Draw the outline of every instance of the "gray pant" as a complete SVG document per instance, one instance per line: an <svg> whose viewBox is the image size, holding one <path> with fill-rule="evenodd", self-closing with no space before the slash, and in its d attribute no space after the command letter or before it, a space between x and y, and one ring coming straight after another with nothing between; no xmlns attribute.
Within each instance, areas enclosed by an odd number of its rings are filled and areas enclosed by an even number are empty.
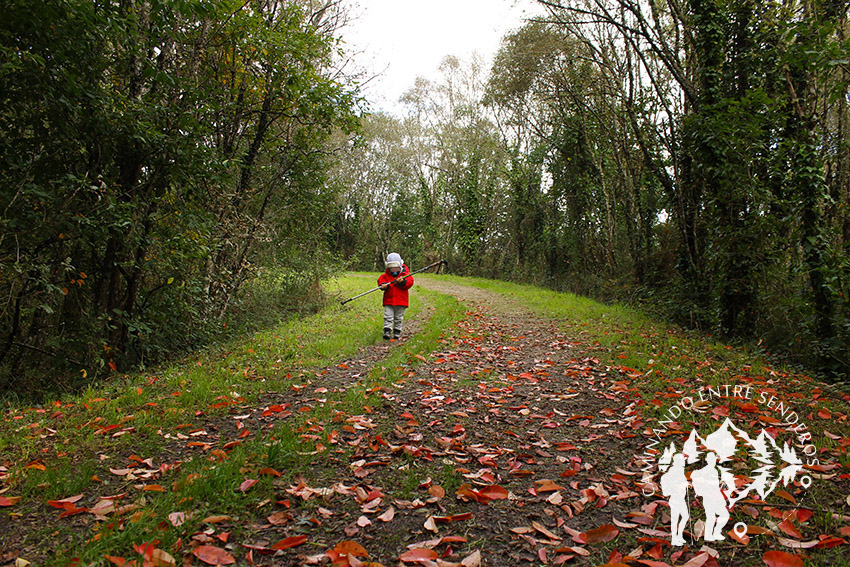
<svg viewBox="0 0 850 567"><path fill-rule="evenodd" d="M400 334L402 330L403 319L406 308L405 306L398 306L384 305L384 328L394 329L396 334Z"/></svg>

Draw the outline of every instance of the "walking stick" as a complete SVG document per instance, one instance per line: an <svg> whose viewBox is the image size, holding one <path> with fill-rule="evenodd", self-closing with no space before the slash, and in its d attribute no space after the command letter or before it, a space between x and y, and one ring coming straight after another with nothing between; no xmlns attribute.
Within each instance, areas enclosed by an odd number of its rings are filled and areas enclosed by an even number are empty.
<svg viewBox="0 0 850 567"><path fill-rule="evenodd" d="M440 260L413 272L411 272L404 276L401 280L402 281L413 275L430 269L436 266L440 266L445 265L447 266L447 262L444 260ZM349 302L383 288L380 285L376 287L360 294L345 300L341 301L341 305L344 305ZM391 284L396 282L390 282ZM438 272L439 274L439 267Z"/></svg>

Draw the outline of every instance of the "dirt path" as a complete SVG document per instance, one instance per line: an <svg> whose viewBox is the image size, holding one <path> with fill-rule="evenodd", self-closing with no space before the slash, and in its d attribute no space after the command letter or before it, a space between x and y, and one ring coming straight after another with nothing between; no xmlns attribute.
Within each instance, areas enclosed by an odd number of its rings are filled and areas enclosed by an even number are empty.
<svg viewBox="0 0 850 567"><path fill-rule="evenodd" d="M425 361L405 380L383 394L384 405L348 419L363 427L340 434L356 451L329 476L304 477L302 485L286 488L290 495L307 503L318 493L326 496L322 505L327 513L310 540L329 549L346 539L360 542L380 565L395 565L408 549L430 550L433 566L438 553L445 566L467 559L466 563L497 566L586 561L590 555L596 563L606 563L612 550L583 545L581 533L603 527L602 540L618 531L611 522L623 522L628 513L639 508L640 497L632 484L638 472L625 470L640 449L632 430L641 424L636 416L621 418L633 403L619 373L609 374L585 351L586 347L559 331L559 322L534 315L510 298L477 288L436 280L419 280L416 285L455 296L470 308L465 319L446 333L441 350L424 354ZM324 556L292 553L285 556L301 564L321 563ZM255 543L262 546L293 532L283 529L274 534L266 532ZM320 381L333 385L341 373L332 371ZM299 520L308 521L312 513L307 506ZM352 379L367 372L368 363L354 373ZM365 351L374 354L380 347L366 347ZM381 359L365 355L372 365Z"/></svg>
<svg viewBox="0 0 850 567"><path fill-rule="evenodd" d="M530 316L529 312L512 298L483 289L438 279L428 279L420 278L417 284L428 289L441 293L451 295L477 309L493 310L501 315L525 318Z"/></svg>
<svg viewBox="0 0 850 567"><path fill-rule="evenodd" d="M186 565L201 565L196 553L201 546L216 547L243 565L320 565L336 567L419 565L443 567L577 565L756 565L769 539L754 540L746 549L728 539L710 546L729 562L719 562L700 549L700 521L693 518L685 534L693 546L671 548L666 501L641 495L639 463L647 438L636 384L645 377L634 370L600 363L596 346L583 340L568 322L534 313L509 296L435 278L419 278L416 286L456 297L466 305L465 317L445 331L434 352L414 352L418 331L427 329L435 308L422 293L419 315L407 318L403 340L371 344L323 369L282 370L281 380L269 379L260 398L248 400L236 394L218 397L209 408L182 408L190 421L161 431L146 453L141 436L101 416L94 418L115 445L99 444L105 462L92 468L115 495L106 498L94 484L68 502L26 500L0 519L0 564L11 564L19 554L41 560L78 545L97 545L97 529L132 529L138 518L152 517L172 539L168 549ZM190 499L157 509L159 491L180 499L191 484L200 509L213 515L183 526L183 514L191 518ZM63 529L45 541L17 543L55 521L58 507ZM221 493L208 493L200 488L229 463L232 471L219 477ZM792 510L787 504L762 509L769 525ZM200 474L187 475L179 487L177 469L189 461L203 465ZM56 431L39 427L46 452ZM263 494L255 496L250 487L263 480ZM843 495L831 503L837 511L843 504ZM669 390L648 401L661 403ZM91 462L91 455L79 455L80 464ZM746 513L758 517L757 502ZM39 460L27 466L46 468ZM10 463L0 462L3 475ZM256 379L245 369L245 380ZM399 367L387 370L388 360Z"/></svg>
<svg viewBox="0 0 850 567"><path fill-rule="evenodd" d="M456 296L473 308L443 352L432 353L433 362L419 368L416 379L397 397L400 405L430 421L422 433L460 453L465 448L472 465L463 476L473 486L491 483L508 489L510 499L497 506L470 501L464 508L475 508L478 518L471 533L487 546L491 565L549 562L558 548L561 561L583 557L584 551L563 528L583 532L612 522L616 515L622 521L639 499L630 481L637 477L636 471L625 471L641 448L632 431L641 421L621 417L633 403L621 375L599 367L590 347L561 332L559 322L533 314L510 297L473 287L438 281L423 280L424 287Z"/></svg>
<svg viewBox="0 0 850 567"><path fill-rule="evenodd" d="M274 426L281 419L285 420L300 412L307 412L318 406L323 406L328 394L342 395L352 386L367 378L372 370L380 365L394 349L403 348L411 336L415 335L426 324L435 309L426 300L416 317L406 317L402 339L370 344L359 348L355 354L339 361L334 365L319 370L311 369L294 369L291 373L299 383L297 388L272 389L263 393L261 404L241 404L233 408L229 416L209 415L195 423L195 428L207 431L204 441L210 445L223 444L229 440L236 439L246 431L262 431ZM178 458L186 443L175 439L164 451L172 457ZM198 445L203 450L208 450L204 445ZM234 420L233 415L238 415L239 419Z"/></svg>

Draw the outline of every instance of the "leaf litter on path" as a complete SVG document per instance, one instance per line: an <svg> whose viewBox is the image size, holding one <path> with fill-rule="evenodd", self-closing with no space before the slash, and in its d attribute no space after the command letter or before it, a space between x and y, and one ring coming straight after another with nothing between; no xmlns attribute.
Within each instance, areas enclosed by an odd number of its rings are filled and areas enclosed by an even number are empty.
<svg viewBox="0 0 850 567"><path fill-rule="evenodd" d="M222 514L205 517L206 532L183 535L191 543L182 551L208 564L221 564L244 555L255 565L273 565L282 557L294 564L373 565L409 564L462 565L581 564L710 565L714 556L696 547L670 548L669 519L663 499L641 496L640 470L633 457L641 452L649 425L642 413L643 404L670 400L671 390L657 392L653 400L644 400L638 387L646 372L600 362L599 345L587 344L564 330L562 323L537 316L495 294L462 286L450 286L447 290L470 301L466 318L445 333L438 351L408 354L416 362L390 385L369 385L368 375L393 348L405 348L406 342L368 347L354 357L297 380L286 390L269 393L258 406L234 395L217 401L228 413L209 417L200 411L194 424L170 433L170 464L138 459L112 473L138 485L143 494L168 489L161 476L189 453L223 463L238 442L321 407L357 384L380 396L380 404L359 409L355 415L332 413L330 419L310 420L299 432L307 455L316 455L319 468L294 483L278 481L287 471L270 467L247 471L232 489L250 495L261 478L273 479L277 499L258 511L253 521ZM766 529L785 548L804 549L805 520L780 516L773 523L787 538ZM65 514L86 513L76 497L51 502ZM769 549L763 556L765 562L794 564L794 554ZM181 529L190 514L174 510L167 518L166 529ZM813 539L815 547L843 545L844 532ZM238 541L214 539L227 533L217 527L242 523ZM762 554L743 542L722 545L761 559ZM754 515L775 513L780 507L749 503ZM1 504L12 509L21 505L16 497L7 497ZM87 505L111 515L116 507L93 505ZM818 474L839 474L822 467ZM729 414L721 407L715 417Z"/></svg>

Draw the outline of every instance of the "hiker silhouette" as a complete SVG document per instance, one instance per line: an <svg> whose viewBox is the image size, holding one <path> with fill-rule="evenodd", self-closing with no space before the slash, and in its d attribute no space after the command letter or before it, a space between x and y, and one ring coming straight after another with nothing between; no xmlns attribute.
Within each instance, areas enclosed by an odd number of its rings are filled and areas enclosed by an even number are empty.
<svg viewBox="0 0 850 567"><path fill-rule="evenodd" d="M676 453L673 457L672 466L660 478L661 491L668 498L671 520L671 543L675 546L686 545L683 536L684 529L689 518L689 512L686 499L688 487L688 481L685 475L685 456L681 453Z"/></svg>
<svg viewBox="0 0 850 567"><path fill-rule="evenodd" d="M722 533L723 528L729 520L729 513L727 507L727 501L721 489L720 471L717 466L717 455L713 452L706 452L705 457L706 465L692 473L691 480L694 491L702 500L706 517L704 541L720 541L725 539Z"/></svg>

